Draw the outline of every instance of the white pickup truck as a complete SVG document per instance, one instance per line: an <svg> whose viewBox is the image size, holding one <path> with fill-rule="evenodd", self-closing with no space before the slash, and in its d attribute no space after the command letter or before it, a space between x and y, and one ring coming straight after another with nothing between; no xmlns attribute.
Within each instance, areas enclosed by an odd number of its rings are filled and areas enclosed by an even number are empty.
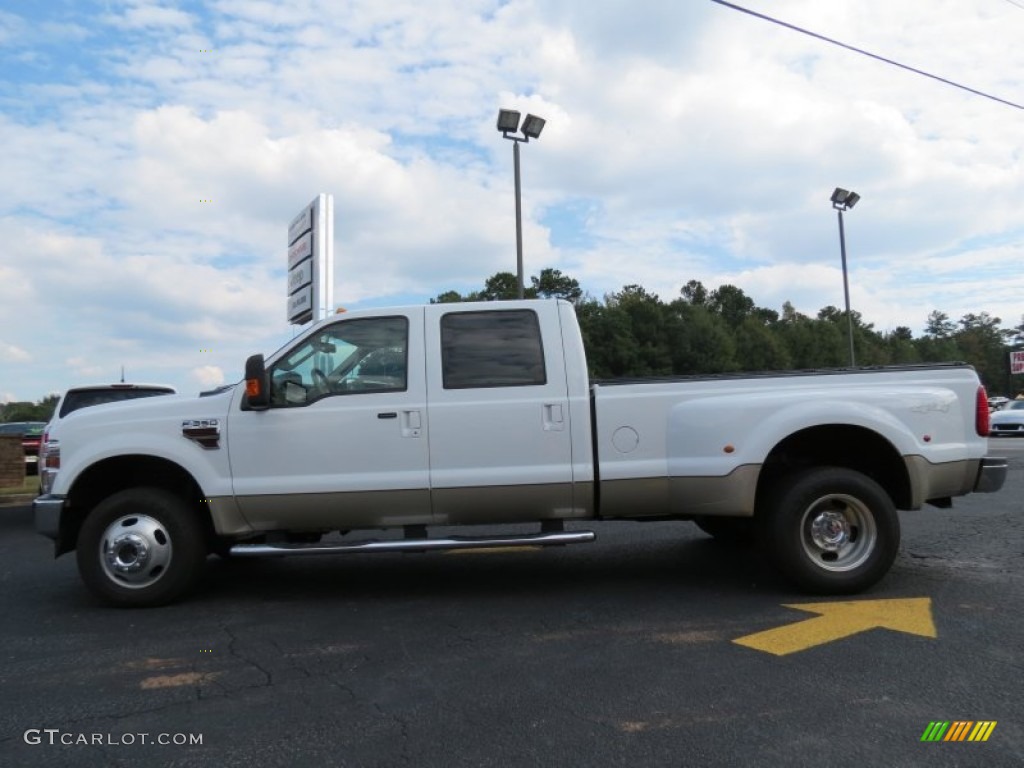
<svg viewBox="0 0 1024 768"><path fill-rule="evenodd" d="M50 435L43 471L44 494L33 503L37 531L55 540L57 556L76 549L81 577L97 596L119 606L155 605L179 598L197 582L209 553L230 557L430 550L586 542L595 534L567 521L691 519L713 536L753 538L764 544L776 564L803 590L833 594L862 591L885 575L897 554L900 532L896 510L950 506L952 497L1002 487L1007 461L986 456L989 409L974 369L962 364L696 377L638 383L591 384L574 307L560 300L471 304L447 304L350 312L320 321L266 360L256 354L247 361L245 382L196 397L170 396L86 409L58 422ZM474 525L536 524L523 534L486 533ZM470 536L431 536L430 526L466 526ZM359 537L366 529L394 529L381 539Z"/></svg>

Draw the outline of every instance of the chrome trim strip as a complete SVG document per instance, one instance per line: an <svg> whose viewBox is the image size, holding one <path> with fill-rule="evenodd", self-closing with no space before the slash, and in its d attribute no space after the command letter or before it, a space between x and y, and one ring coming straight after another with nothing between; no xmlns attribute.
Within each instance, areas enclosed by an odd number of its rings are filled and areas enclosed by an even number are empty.
<svg viewBox="0 0 1024 768"><path fill-rule="evenodd" d="M1008 470L1008 460L1003 457L986 457L981 460L974 489L975 492L990 493L999 491L1003 486Z"/></svg>
<svg viewBox="0 0 1024 768"><path fill-rule="evenodd" d="M229 549L233 556L257 557L265 556L313 555L376 552L419 552L431 550L456 550L483 549L514 546L542 546L593 542L597 536L591 531L518 535L500 535L485 537L453 537L434 539L382 541L372 540L347 544L332 545L308 544L236 544Z"/></svg>
<svg viewBox="0 0 1024 768"><path fill-rule="evenodd" d="M32 504L34 520L34 525L36 532L55 541L58 539L60 528L60 521L65 502L65 497L45 495L35 499Z"/></svg>

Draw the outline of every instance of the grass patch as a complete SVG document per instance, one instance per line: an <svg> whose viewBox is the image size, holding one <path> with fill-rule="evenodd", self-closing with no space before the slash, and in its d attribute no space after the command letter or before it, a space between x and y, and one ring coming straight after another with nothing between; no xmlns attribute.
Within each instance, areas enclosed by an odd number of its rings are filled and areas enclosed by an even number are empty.
<svg viewBox="0 0 1024 768"><path fill-rule="evenodd" d="M39 481L38 475L26 475L23 484L19 486L7 487L0 487L0 497L13 495L28 494L34 494L38 493Z"/></svg>

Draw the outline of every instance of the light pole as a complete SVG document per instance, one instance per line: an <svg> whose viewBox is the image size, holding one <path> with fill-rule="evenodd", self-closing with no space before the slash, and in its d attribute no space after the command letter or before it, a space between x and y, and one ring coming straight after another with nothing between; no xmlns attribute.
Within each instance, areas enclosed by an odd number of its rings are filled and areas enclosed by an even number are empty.
<svg viewBox="0 0 1024 768"><path fill-rule="evenodd" d="M519 143L528 143L531 138L538 139L547 121L541 118L528 113L521 126L522 138L514 135L519 129L520 111L500 109L496 126L505 139L513 141L516 230L517 260L517 287L519 300L524 298L524 282L522 236L521 194Z"/></svg>
<svg viewBox="0 0 1024 768"><path fill-rule="evenodd" d="M853 330L853 322L850 304L848 282L843 213L853 208L861 197L856 193L837 187L832 194L831 199L833 208L837 210L838 214L843 279L846 314L848 318L850 359L851 367L855 366L855 360Z"/></svg>

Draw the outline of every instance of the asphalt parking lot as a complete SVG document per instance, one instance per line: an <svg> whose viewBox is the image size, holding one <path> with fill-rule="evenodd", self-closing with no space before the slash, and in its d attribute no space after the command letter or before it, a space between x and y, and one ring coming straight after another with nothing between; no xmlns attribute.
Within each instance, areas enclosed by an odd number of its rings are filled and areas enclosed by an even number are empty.
<svg viewBox="0 0 1024 768"><path fill-rule="evenodd" d="M903 547L894 569L877 588L852 600L824 600L793 593L751 549L718 545L689 523L599 523L597 543L556 549L449 554L379 555L209 563L205 588L187 602L159 609L122 611L97 606L80 584L72 557L53 560L49 542L33 533L27 506L0 508L0 642L0 764L16 766L293 766L746 766L1015 766L1024 764L1024 598L1024 440L992 440L992 454L1011 456L1011 474L1002 493L957 499L954 509L903 513ZM996 722L985 742L921 742L931 722ZM866 628L894 616L895 628Z"/></svg>

